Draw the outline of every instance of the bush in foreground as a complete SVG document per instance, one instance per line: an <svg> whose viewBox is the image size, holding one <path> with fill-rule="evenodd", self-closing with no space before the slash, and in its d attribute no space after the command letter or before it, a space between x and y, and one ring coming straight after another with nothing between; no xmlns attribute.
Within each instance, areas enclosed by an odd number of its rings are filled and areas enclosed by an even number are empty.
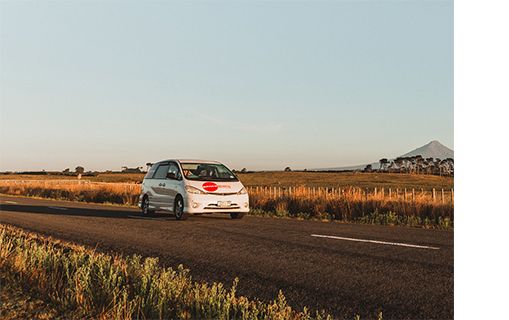
<svg viewBox="0 0 509 320"><path fill-rule="evenodd" d="M287 303L282 293L270 304L236 295L237 279L229 290L220 283L211 284L194 282L189 275L189 271L180 266L176 270L159 266L157 258L147 258L143 259L139 256L113 256L101 253L76 245L31 233L13 227L0 224L0 269L4 279L10 279L31 288L39 295L56 306L62 314L71 314L79 318L87 317L107 319L158 318L172 318L188 319L192 318L225 319L331 319L324 313L311 314L306 308L301 312L293 310Z"/></svg>

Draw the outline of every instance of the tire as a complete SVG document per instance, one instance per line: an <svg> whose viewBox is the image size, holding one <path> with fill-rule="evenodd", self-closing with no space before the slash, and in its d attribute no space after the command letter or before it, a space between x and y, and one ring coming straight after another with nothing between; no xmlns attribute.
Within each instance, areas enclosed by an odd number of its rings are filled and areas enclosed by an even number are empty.
<svg viewBox="0 0 509 320"><path fill-rule="evenodd" d="M230 213L231 220L232 219L242 219L244 217L245 213L237 212L234 212Z"/></svg>
<svg viewBox="0 0 509 320"><path fill-rule="evenodd" d="M177 196L174 203L174 212L176 220L186 220L188 217L188 213L184 212L184 204L183 200L181 196Z"/></svg>
<svg viewBox="0 0 509 320"><path fill-rule="evenodd" d="M149 209L149 197L147 196L145 196L142 201L141 209L144 216L149 216L153 215L155 211Z"/></svg>

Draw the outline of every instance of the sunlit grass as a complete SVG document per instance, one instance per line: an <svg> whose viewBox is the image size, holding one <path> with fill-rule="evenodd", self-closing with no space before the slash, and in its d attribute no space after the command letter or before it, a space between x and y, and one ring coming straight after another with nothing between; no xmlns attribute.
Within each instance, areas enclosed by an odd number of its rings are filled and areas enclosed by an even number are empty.
<svg viewBox="0 0 509 320"><path fill-rule="evenodd" d="M357 188L347 188L338 193L330 193L310 194L308 189L302 187L294 189L290 194L277 195L273 192L250 190L250 204L253 209L252 214L268 216L293 217L304 219L313 218L323 220L366 223L371 224L415 226L449 228L453 228L454 208L452 198L442 200L434 199L428 194L393 195L389 198L387 194L366 194L364 190Z"/></svg>
<svg viewBox="0 0 509 320"><path fill-rule="evenodd" d="M329 315L322 312L313 313L306 309L299 311L294 310L288 305L282 291L274 301L267 303L237 295L238 279L228 288L219 282L211 284L193 281L188 270L181 266L176 269L161 267L157 258L142 258L136 255L132 256L111 255L100 253L82 246L27 232L17 228L0 224L0 270L5 277L26 287L58 308L62 314L72 314L77 318L122 319L192 319L332 319Z"/></svg>
<svg viewBox="0 0 509 320"><path fill-rule="evenodd" d="M237 173L238 177L245 186L282 186L337 187L348 187L373 188L377 187L394 188L422 188L429 189L434 188L439 189L443 188L449 190L454 187L454 178L431 175L396 173L388 173L338 172L287 172L275 171L271 172ZM88 180L92 182L135 183L141 183L144 177L144 173L100 173L95 176L83 176L83 180ZM58 175L54 174L38 175L0 174L0 180L64 180L77 181L77 177L72 175Z"/></svg>
<svg viewBox="0 0 509 320"><path fill-rule="evenodd" d="M431 192L423 193L418 190L413 192L397 193L393 190L389 196L389 189L378 189L378 193L368 192L364 189L352 187L337 189L318 189L311 193L308 187L292 187L292 192L277 190L268 193L266 189L249 187L251 214L257 215L311 219L377 224L453 228L454 210L453 196L451 192L437 193L434 199ZM137 204L141 189L139 184L78 182L79 181L37 180L18 181L14 180L0 180L0 193L5 194L97 203L109 203L133 206Z"/></svg>

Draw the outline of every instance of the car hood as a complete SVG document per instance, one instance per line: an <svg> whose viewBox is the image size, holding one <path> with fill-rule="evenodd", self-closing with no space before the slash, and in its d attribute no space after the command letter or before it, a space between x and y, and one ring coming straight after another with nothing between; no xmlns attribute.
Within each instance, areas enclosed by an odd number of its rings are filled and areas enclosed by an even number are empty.
<svg viewBox="0 0 509 320"><path fill-rule="evenodd" d="M204 192L209 193L215 193L219 194L226 193L236 193L240 191L244 186L240 181L200 181L186 180L186 185L194 187Z"/></svg>

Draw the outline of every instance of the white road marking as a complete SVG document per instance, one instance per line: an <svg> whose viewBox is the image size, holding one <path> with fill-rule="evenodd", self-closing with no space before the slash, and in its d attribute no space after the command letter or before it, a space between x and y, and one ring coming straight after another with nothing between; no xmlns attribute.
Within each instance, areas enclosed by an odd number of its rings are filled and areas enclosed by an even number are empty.
<svg viewBox="0 0 509 320"><path fill-rule="evenodd" d="M69 210L66 208L60 207L50 206L48 208L52 209L61 210Z"/></svg>
<svg viewBox="0 0 509 320"><path fill-rule="evenodd" d="M376 240L360 239L344 237L332 236L324 235L312 234L311 237L328 238L333 239L350 241L359 242L363 242L379 244L397 246L426 249L438 250L441 248L437 247L427 246L423 245L419 245L403 243L392 242L380 241Z"/></svg>
<svg viewBox="0 0 509 320"><path fill-rule="evenodd" d="M5 203L10 204L17 204L17 202L13 201L4 201Z"/></svg>

